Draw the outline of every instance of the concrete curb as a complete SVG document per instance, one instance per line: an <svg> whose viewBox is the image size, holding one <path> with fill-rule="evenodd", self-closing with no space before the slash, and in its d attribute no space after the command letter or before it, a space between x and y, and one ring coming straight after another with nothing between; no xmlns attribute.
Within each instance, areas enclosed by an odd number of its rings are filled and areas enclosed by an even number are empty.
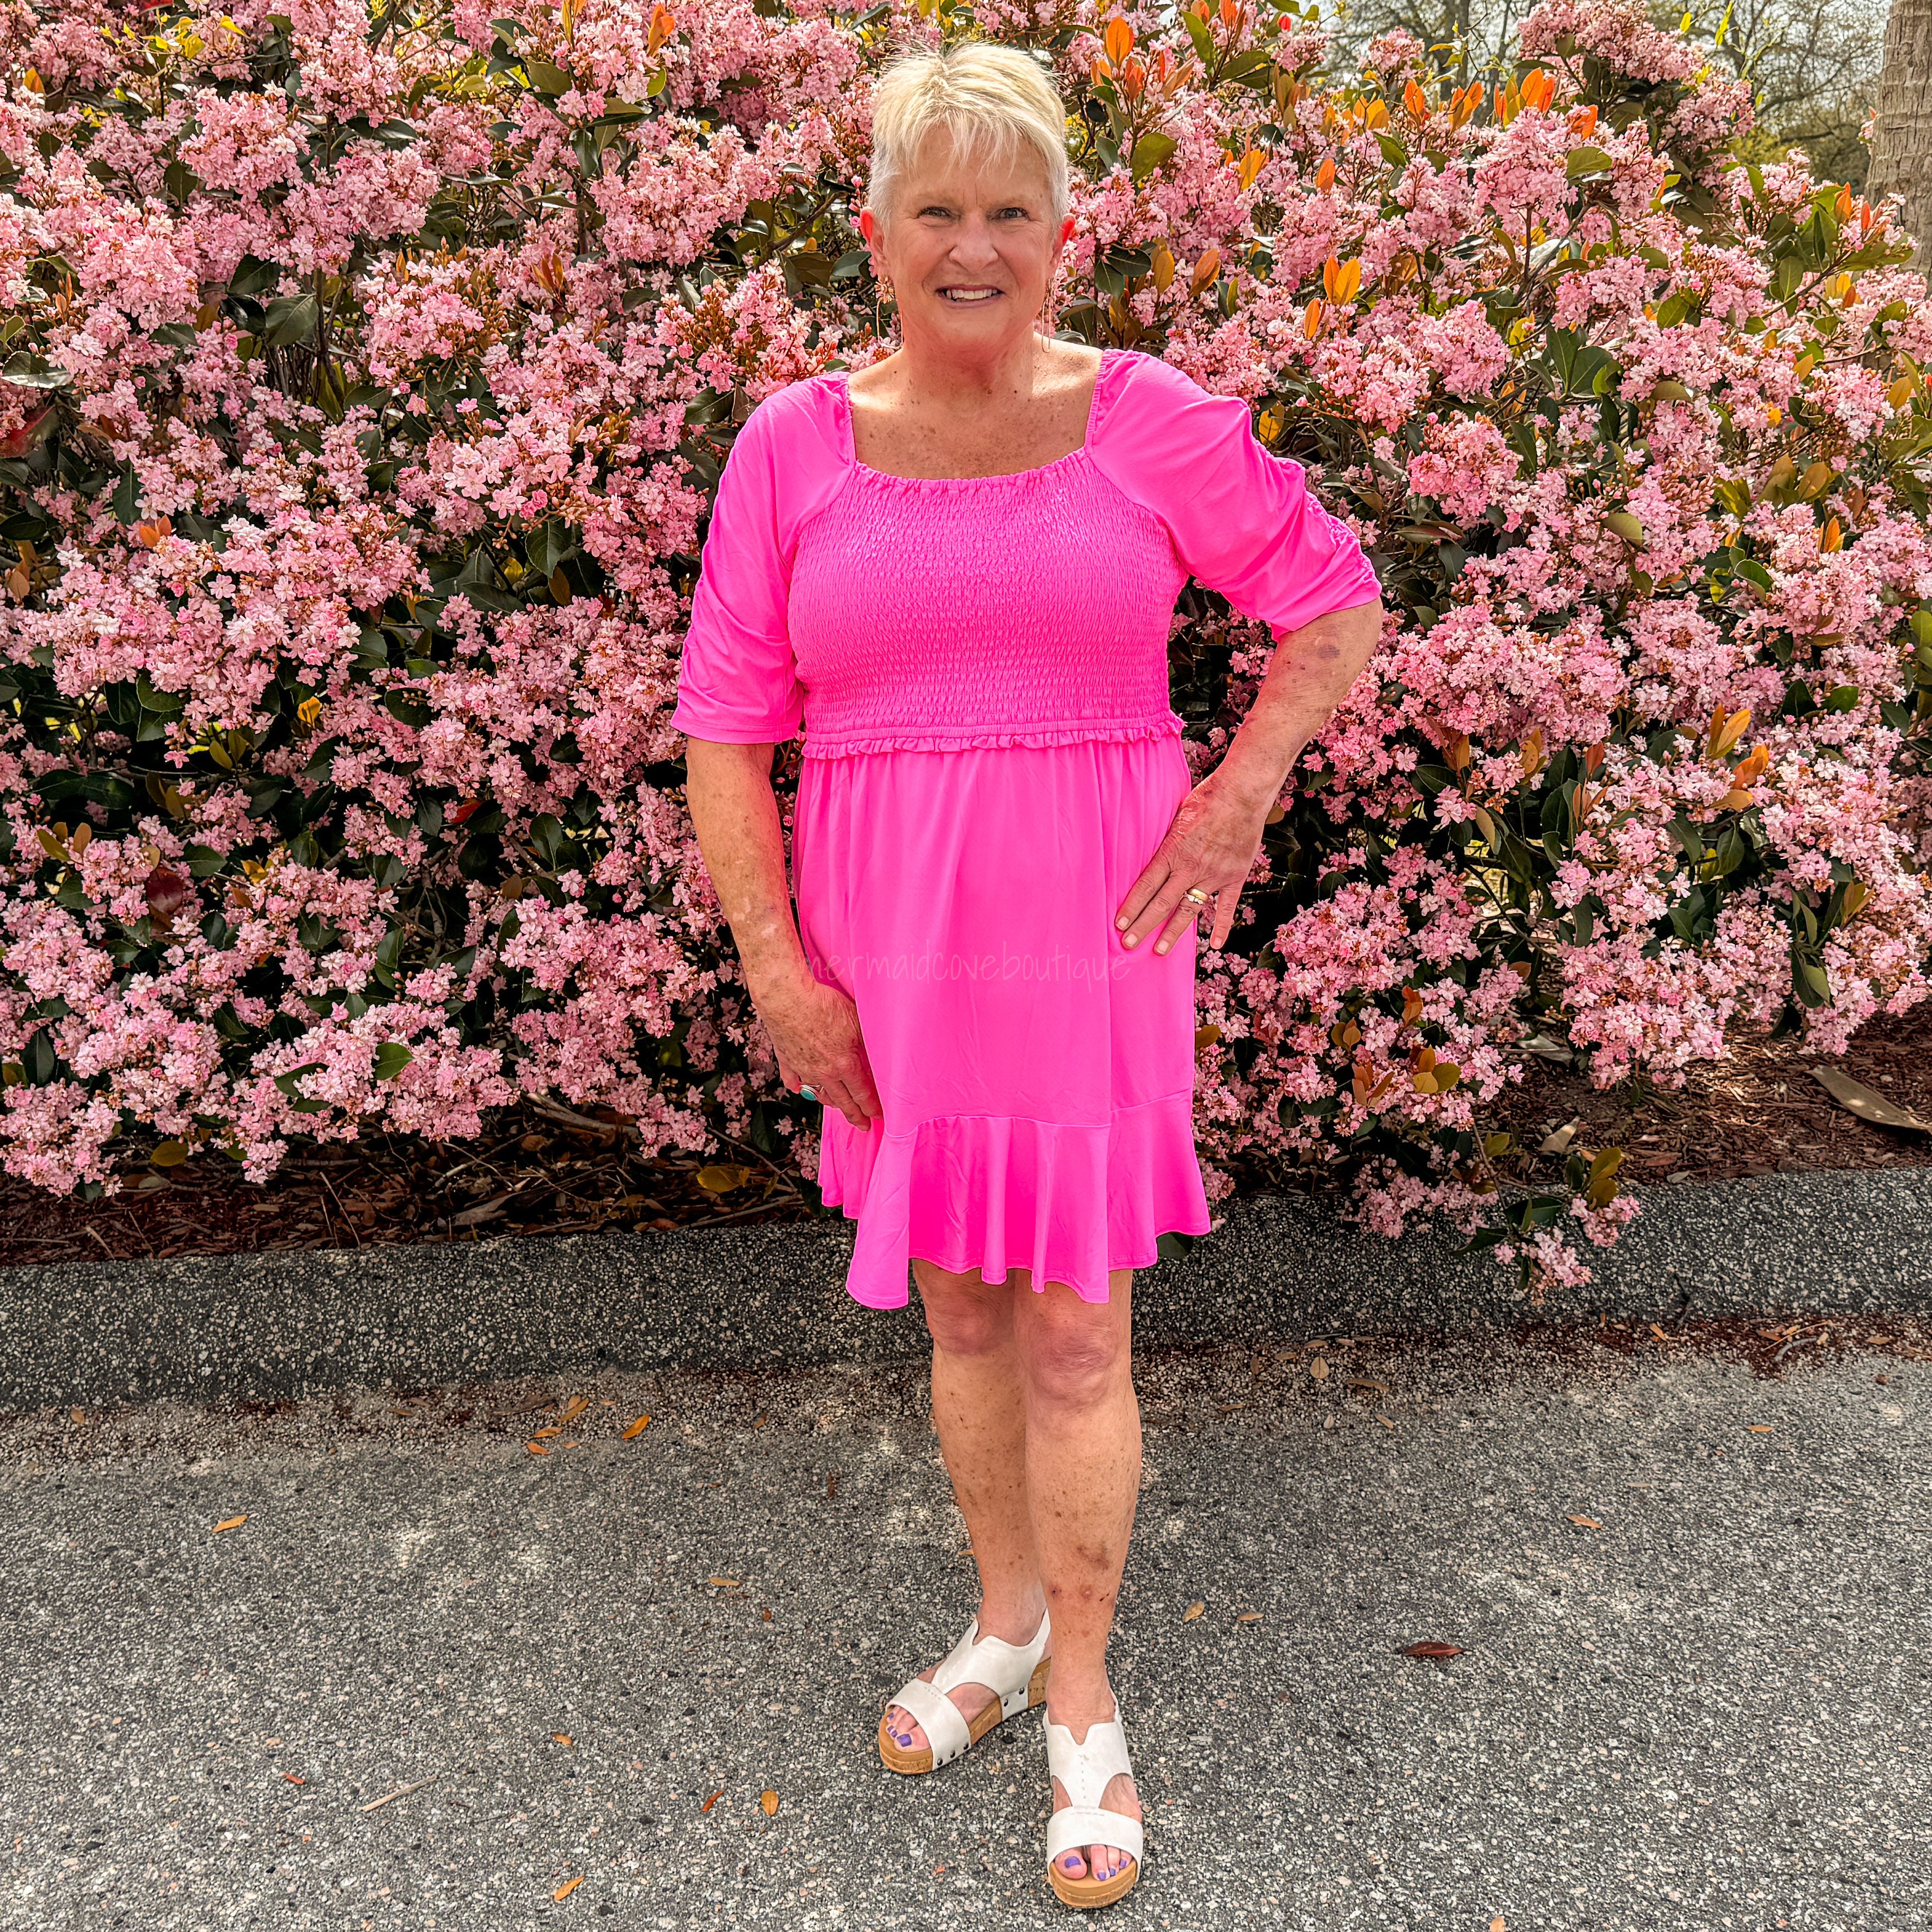
<svg viewBox="0 0 1932 1932"><path fill-rule="evenodd" d="M751 1228L115 1263L0 1270L0 1412L169 1400L285 1400L350 1385L407 1387L598 1367L762 1370L917 1358L925 1347L916 1309L880 1313L853 1304L842 1291L852 1238L846 1226L766 1226ZM1932 1312L1932 1168L1818 1173L1646 1190L1643 1212L1615 1248L1593 1256L1593 1284L1540 1311L1546 1316ZM1140 1279L1136 1336L1148 1348L1216 1346L1322 1334L1493 1328L1532 1315L1505 1270L1457 1255L1460 1238L1431 1227L1390 1243L1348 1226L1327 1203L1274 1196L1232 1203L1221 1228Z"/></svg>

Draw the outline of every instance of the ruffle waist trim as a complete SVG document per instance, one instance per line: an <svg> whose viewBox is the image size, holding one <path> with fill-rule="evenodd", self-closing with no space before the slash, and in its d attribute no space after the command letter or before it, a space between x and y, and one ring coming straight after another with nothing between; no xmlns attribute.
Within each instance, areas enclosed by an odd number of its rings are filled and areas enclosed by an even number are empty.
<svg viewBox="0 0 1932 1932"><path fill-rule="evenodd" d="M1081 721L1034 728L896 730L854 734L813 734L808 723L801 749L804 758L824 759L901 751L953 751L982 748L1046 748L1090 742L1124 742L1181 735L1183 721L1174 713L1159 718Z"/></svg>
<svg viewBox="0 0 1932 1932"><path fill-rule="evenodd" d="M836 1118L829 1120L820 1150L821 1198L859 1223L847 1290L860 1304L881 1310L903 1306L909 1299L909 1262L916 1256L952 1274L978 1271L997 1282L1014 1267L1028 1270L1034 1288L1060 1281L1090 1304L1108 1301L1112 1270L1154 1266L1161 1233L1204 1234L1211 1221L1195 1147L1191 1092L1115 1110L1109 1125L1076 1125L997 1115L946 1115L890 1133L880 1120L861 1133Z"/></svg>

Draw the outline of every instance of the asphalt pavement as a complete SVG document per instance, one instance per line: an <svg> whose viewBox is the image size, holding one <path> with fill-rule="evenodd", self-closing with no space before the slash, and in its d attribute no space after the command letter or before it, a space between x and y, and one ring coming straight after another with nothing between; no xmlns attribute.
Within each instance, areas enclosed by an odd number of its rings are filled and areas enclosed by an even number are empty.
<svg viewBox="0 0 1932 1932"><path fill-rule="evenodd" d="M963 1528L948 1499L916 1366L872 1363L793 1372L595 1373L262 1403L41 1412L0 1424L0 1925L9 1928L1031 1928L1066 1924L1042 1873L1046 1784L1038 1718L1017 1719L931 1780L896 1779L873 1754L876 1714L899 1682L946 1648L972 1610ZM1910 1319L1844 1324L1766 1374L1733 1356L1719 1327L1586 1324L1510 1341L1316 1338L1156 1353L1142 1365L1149 1464L1118 1638L1117 1678L1150 1821L1144 1880L1106 1920L1120 1928L1720 1928L1901 1932L1932 1922L1931 1347Z"/></svg>

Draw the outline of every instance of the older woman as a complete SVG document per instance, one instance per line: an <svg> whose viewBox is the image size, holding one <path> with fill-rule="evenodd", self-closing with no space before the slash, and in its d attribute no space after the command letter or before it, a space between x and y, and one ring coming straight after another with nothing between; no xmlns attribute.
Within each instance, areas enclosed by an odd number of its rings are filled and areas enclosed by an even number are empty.
<svg viewBox="0 0 1932 1932"><path fill-rule="evenodd" d="M1224 944L1265 822L1296 758L1352 684L1379 633L1376 581L1352 536L1307 496L1300 471L1257 445L1241 401L1213 398L1160 361L1054 339L1039 323L1071 224L1062 104L1040 64L1021 52L971 44L898 62L878 84L865 238L898 314L902 346L863 371L798 382L751 413L722 475L682 661L675 724L688 734L688 798L698 836L786 1086L824 1103L820 1186L858 1224L848 1290L871 1307L903 1306L910 1265L931 1333L934 1421L980 1572L979 1612L950 1656L902 1688L880 1725L880 1754L896 1772L926 1774L1042 1698L1055 1811L1046 1837L1049 1880L1070 1904L1107 1904L1136 1882L1144 1834L1106 1653L1139 1484L1142 1438L1130 1364L1130 1289L1163 1232L1210 1226L1192 1131L1196 920ZM1175 598L1191 574L1273 629L1280 643L1259 695L1216 770L1194 786L1169 702L1166 649ZM794 924L771 760L804 725L793 843Z"/></svg>

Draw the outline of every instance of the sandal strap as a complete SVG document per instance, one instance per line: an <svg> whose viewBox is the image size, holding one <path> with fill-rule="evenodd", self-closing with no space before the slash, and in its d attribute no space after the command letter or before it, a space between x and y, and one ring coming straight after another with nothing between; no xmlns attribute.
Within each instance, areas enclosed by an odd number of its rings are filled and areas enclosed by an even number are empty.
<svg viewBox="0 0 1932 1932"><path fill-rule="evenodd" d="M1072 1807L1098 1809L1109 1780L1118 1774L1133 1775L1124 1730L1117 1711L1115 1719L1090 1726L1084 1743L1076 1742L1070 1729L1048 1720L1044 1728L1049 1772L1063 1785Z"/></svg>
<svg viewBox="0 0 1932 1932"><path fill-rule="evenodd" d="M1138 1863L1144 1852L1144 1831L1141 1820L1102 1808L1101 1800L1112 1777L1133 1773L1117 1704L1114 1719L1089 1726L1084 1742L1076 1742L1070 1728L1048 1720L1044 1727L1048 1771L1066 1792L1070 1804L1051 1814L1046 1835L1047 1858L1050 1865L1068 1852L1094 1844L1112 1846Z"/></svg>
<svg viewBox="0 0 1932 1932"><path fill-rule="evenodd" d="M1052 1814L1046 1834L1046 1859L1050 1866L1070 1851L1082 1851L1094 1844L1112 1846L1138 1864L1144 1852L1144 1832L1141 1822L1122 1814L1095 1808L1069 1806Z"/></svg>
<svg viewBox="0 0 1932 1932"><path fill-rule="evenodd" d="M966 1684L980 1684L1003 1699L1025 1688L1044 1652L1050 1634L1050 1618L1043 1612L1039 1629L1028 1644L1018 1647L994 1637L980 1637L976 1616L937 1669L930 1683L941 1694Z"/></svg>
<svg viewBox="0 0 1932 1932"><path fill-rule="evenodd" d="M927 1681L914 1677L896 1694L891 1702L910 1712L922 1727L931 1748L934 1768L959 1757L968 1748L971 1741L968 1725L952 1700Z"/></svg>

